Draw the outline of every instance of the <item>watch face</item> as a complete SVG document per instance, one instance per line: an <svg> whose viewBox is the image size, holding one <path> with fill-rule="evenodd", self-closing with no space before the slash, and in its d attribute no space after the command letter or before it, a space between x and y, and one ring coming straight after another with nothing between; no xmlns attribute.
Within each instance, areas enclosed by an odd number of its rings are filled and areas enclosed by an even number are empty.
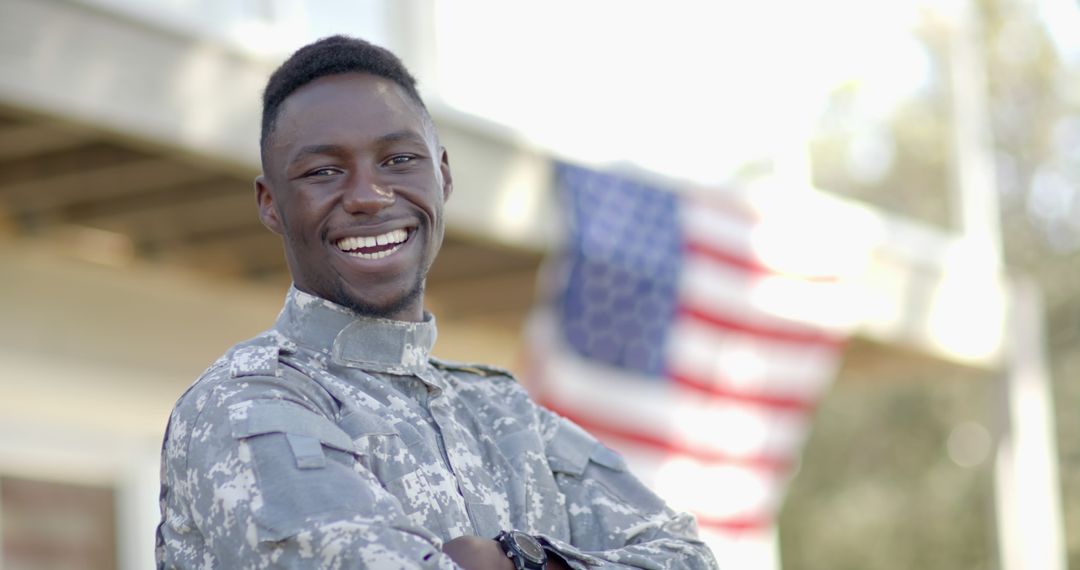
<svg viewBox="0 0 1080 570"><path fill-rule="evenodd" d="M536 563L541 563L545 558L544 550L537 540L531 536L527 534L516 531L510 534L514 544L521 553Z"/></svg>

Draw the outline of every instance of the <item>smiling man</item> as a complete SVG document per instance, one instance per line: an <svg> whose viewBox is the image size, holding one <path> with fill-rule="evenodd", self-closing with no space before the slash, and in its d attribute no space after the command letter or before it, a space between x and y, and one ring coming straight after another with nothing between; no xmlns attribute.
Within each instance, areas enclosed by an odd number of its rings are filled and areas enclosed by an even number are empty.
<svg viewBox="0 0 1080 570"><path fill-rule="evenodd" d="M446 363L428 355L435 339L435 322L423 307L424 280L443 240L443 205L453 189L449 160L410 74L393 54L360 40L336 36L300 49L271 76L265 92L261 143L263 171L255 183L259 214L265 226L281 236L293 282L274 328L227 351L177 402L165 436L157 555L159 568L452 568L513 570L574 567L715 568L712 556L697 538L692 517L675 513L627 472L621 458L575 425L536 405L505 371Z"/></svg>

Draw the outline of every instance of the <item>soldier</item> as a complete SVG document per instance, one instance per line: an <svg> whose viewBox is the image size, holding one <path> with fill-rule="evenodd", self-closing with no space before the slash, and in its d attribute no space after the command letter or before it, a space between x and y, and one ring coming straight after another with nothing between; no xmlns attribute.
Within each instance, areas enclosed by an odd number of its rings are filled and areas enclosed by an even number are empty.
<svg viewBox="0 0 1080 570"><path fill-rule="evenodd" d="M265 90L261 141L263 173L254 182L261 221L282 238L293 282L274 328L227 351L179 400L171 416L163 448L162 519L157 532L158 568L405 568L532 569L573 567L716 568L712 555L697 538L693 518L672 511L628 472L621 458L577 426L536 405L508 373L488 367L450 364L430 357L436 322L423 308L424 279L443 241L443 204L453 190L449 159L410 74L392 53L360 40L336 35L300 49L272 75Z"/></svg>

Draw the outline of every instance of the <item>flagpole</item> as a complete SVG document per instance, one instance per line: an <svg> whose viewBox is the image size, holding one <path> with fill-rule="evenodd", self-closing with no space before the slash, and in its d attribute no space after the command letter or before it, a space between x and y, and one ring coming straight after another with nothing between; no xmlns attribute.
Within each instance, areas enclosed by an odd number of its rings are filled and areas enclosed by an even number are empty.
<svg viewBox="0 0 1080 570"><path fill-rule="evenodd" d="M1026 279L1017 279L1012 282L1008 323L1011 332L1007 340L1007 370L999 386L1003 401L999 412L1001 424L995 460L995 477L1000 567L1004 570L1021 570L1028 569L1063 570L1067 567L1062 518L1052 394L1046 362L1043 335L1043 307L1037 285Z"/></svg>
<svg viewBox="0 0 1080 570"><path fill-rule="evenodd" d="M1066 570L1051 387L1044 349L1041 294L1036 284L1026 279L1013 279L1010 284L1004 334L1004 362L1000 381L996 386L1000 403L995 418L997 429L994 480L999 567L1003 570ZM985 60L976 26L979 20L973 0L959 0L952 5L949 59L952 92L953 136L956 169L953 190L955 222L978 260L967 270L984 272L989 283L1003 272L1002 240L988 107Z"/></svg>

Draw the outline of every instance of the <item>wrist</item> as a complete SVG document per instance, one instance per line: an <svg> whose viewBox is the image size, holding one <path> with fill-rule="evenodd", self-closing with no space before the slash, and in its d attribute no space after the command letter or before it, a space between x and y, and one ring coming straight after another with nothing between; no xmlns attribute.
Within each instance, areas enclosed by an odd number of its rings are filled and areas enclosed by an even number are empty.
<svg viewBox="0 0 1080 570"><path fill-rule="evenodd" d="M466 570L514 570L513 562L506 557L501 546L494 540L471 535L464 535L443 543L442 551L458 566Z"/></svg>

